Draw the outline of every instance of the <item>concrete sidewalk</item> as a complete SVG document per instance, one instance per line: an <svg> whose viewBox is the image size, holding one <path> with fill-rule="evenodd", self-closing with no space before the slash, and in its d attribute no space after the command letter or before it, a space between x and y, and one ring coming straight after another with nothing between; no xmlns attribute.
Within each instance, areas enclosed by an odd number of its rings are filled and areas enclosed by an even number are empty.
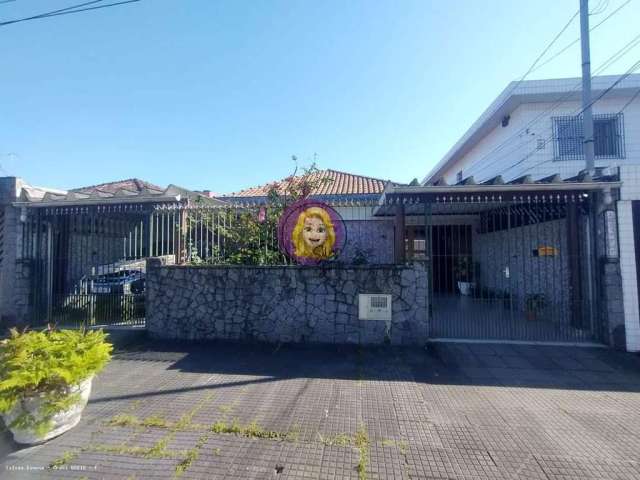
<svg viewBox="0 0 640 480"><path fill-rule="evenodd" d="M80 426L45 445L11 452L0 466L1 478L48 478L133 479L162 478L245 479L327 479L358 478L379 479L445 478L640 479L640 357L604 349L482 344L432 344L428 349L354 348L213 344L193 345L151 343L119 354L95 381L91 399Z"/></svg>

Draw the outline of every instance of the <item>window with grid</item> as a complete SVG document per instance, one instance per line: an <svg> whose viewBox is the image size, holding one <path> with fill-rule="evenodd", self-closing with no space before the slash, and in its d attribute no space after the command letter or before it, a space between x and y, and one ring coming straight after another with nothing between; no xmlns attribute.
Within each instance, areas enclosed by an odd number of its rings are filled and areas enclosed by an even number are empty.
<svg viewBox="0 0 640 480"><path fill-rule="evenodd" d="M625 158L623 113L617 114L599 114L593 116L594 124L594 149L596 158ZM584 158L583 143L584 137L582 116L564 116L560 117L552 117L554 138L554 152L556 160L579 160Z"/></svg>

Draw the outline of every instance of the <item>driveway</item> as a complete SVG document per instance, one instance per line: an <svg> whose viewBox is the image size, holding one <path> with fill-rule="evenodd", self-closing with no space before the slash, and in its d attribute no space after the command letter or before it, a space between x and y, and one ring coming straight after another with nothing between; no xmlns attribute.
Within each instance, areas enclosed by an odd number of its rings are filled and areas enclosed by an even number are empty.
<svg viewBox="0 0 640 480"><path fill-rule="evenodd" d="M80 426L45 445L15 451L4 458L0 466L1 478L167 479L172 478L235 479L366 479L464 478L469 479L640 479L640 357L604 349L482 344L433 344L427 349L309 347L220 344L187 345L150 342L116 355L112 362L94 382L94 390Z"/></svg>

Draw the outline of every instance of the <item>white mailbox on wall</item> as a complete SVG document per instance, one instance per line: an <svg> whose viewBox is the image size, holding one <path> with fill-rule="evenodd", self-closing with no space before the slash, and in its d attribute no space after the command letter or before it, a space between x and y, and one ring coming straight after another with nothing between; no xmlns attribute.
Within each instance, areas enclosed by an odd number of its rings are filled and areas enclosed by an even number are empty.
<svg viewBox="0 0 640 480"><path fill-rule="evenodd" d="M388 294L359 294L358 298L359 314L359 319L364 320L373 320L390 321L392 318L392 295Z"/></svg>

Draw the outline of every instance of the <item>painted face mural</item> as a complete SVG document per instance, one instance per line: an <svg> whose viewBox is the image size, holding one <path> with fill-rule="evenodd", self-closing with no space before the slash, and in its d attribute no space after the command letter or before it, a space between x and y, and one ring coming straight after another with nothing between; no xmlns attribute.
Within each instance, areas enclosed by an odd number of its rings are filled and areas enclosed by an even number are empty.
<svg viewBox="0 0 640 480"><path fill-rule="evenodd" d="M343 247L345 239L345 231L344 224L338 213L332 208L324 203L310 200L305 200L296 203L287 208L280 219L279 230L279 237L280 247L291 257L301 264L316 264L321 261L336 257Z"/></svg>

